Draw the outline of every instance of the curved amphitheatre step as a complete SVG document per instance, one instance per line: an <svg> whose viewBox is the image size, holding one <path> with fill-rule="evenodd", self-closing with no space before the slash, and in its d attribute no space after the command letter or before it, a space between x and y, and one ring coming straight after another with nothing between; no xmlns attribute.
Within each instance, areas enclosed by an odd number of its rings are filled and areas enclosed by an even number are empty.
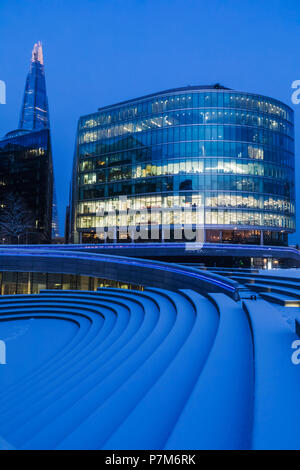
<svg viewBox="0 0 300 470"><path fill-rule="evenodd" d="M183 345L164 372L127 418L108 440L103 447L104 449L119 448L126 449L163 448L197 381L212 347L215 337L219 322L218 313L212 304L196 292L183 289L182 293L193 306L195 318L193 327ZM187 315L182 307L178 311L178 315ZM173 294L174 300L179 299L179 294Z"/></svg>
<svg viewBox="0 0 300 470"><path fill-rule="evenodd" d="M12 421L6 420L0 432L7 431L7 440L11 439L18 446L31 435L40 430L42 426L49 419L53 421L53 411L60 406L60 410L65 410L73 404L72 399L76 400L93 389L93 387L105 379L109 382L106 376L122 365L139 347L144 349L144 356L151 353L152 348L163 339L172 327L176 317L175 308L169 300L156 295L142 295L138 292L123 296L123 291L114 297L111 292L103 294L78 292L68 293L64 291L59 294L59 303L57 299L57 292L50 293L39 296L28 296L36 305L38 297L44 297L44 302L40 307L49 310L52 303L63 305L63 310L67 310L66 300L73 303L73 310L77 310L81 300L87 303L87 298L93 299L93 304L98 304L98 316L103 313L103 305L107 303L118 307L119 311L114 316L114 324L112 314L105 319L102 331L107 323L114 327L109 335L109 328L102 339L98 336L98 346L88 341L86 346L80 348L76 355L76 348L71 349L69 356L63 356L63 363L57 368L57 357L46 367L49 373L53 370L56 376L49 378L49 374L44 377L42 370L34 374L30 379L26 378L26 383L22 390L25 394L24 399L21 405L9 397L10 405L15 404L14 409L10 408L8 413L12 417ZM51 384L52 388L43 395L40 386L38 390L40 397L30 395L32 381L36 380L40 385L42 377L45 381L45 387ZM119 382L126 379L129 372L133 372L140 364L143 358L136 354L135 360L130 363L123 374L118 373ZM16 300L15 310L18 309L21 299L9 298L9 313L13 312L13 301ZM124 323L124 311L129 309L127 305L131 306L130 322ZM110 380L110 387L115 389L117 384ZM116 331L116 325L121 323L124 327ZM149 336L153 339L145 346L145 341ZM82 405L78 411L79 417L84 411ZM55 401L58 392L65 394ZM99 366L102 359L102 369L99 374ZM27 398L29 407L23 406ZM16 410L22 411L17 415ZM15 399L18 397L15 390ZM70 395L65 395L68 390ZM21 310L25 306L21 304ZM43 417L39 412L43 412ZM55 384L53 388L53 379Z"/></svg>
<svg viewBox="0 0 300 470"><path fill-rule="evenodd" d="M288 306L289 305L296 306L291 302L294 298L298 299L300 295L300 278L298 279L294 277L269 275L258 275L240 274L235 272L234 274L230 273L230 278L243 285L248 289L259 292L260 291L265 291L269 293L280 294L274 296L274 301L278 300L277 304L278 303ZM281 296L282 293L286 298L287 303L282 303L283 298ZM272 296L263 298L272 302Z"/></svg>
<svg viewBox="0 0 300 470"><path fill-rule="evenodd" d="M208 373L213 374L218 355L224 354L229 334L229 316L226 321L217 299L207 299L193 291L172 292L153 288L142 292L113 289L102 289L97 292L67 291L46 291L38 295L1 297L0 302L2 321L7 322L17 318L24 319L43 317L48 320L68 318L79 325L77 332L68 344L53 354L43 363L2 392L1 409L3 416L0 432L2 442L17 448L109 448L111 444L116 448L162 448L168 445L169 437L181 430L180 417L187 404L200 387L199 378ZM228 415L240 416L250 411L245 407L236 412L236 400L232 399L226 407ZM221 303L230 302L230 309L240 310L240 305L224 296ZM198 448L207 434L206 429L198 435ZM215 426L222 428L223 419L215 415ZM247 370L238 360L239 367L234 371L241 377L241 370ZM237 398L239 387L235 389L236 384L231 389L230 395ZM235 314L235 320L244 323L246 317ZM227 359L235 362L235 358L229 354ZM210 446L215 445L212 434ZM234 433L233 442L237 439Z"/></svg>
<svg viewBox="0 0 300 470"><path fill-rule="evenodd" d="M71 297L64 302L62 298L58 303L55 295L46 295L42 294L38 296L24 296L24 300L19 298L19 296L13 296L10 300L6 300L6 297L0 298L0 305L3 309L5 303L10 304L5 310L10 311L13 307L17 313L17 310L24 311L25 305L25 300L27 299L29 311L33 312L37 304L39 309L46 312L50 309L57 310L75 315L77 319L83 318L90 324L87 333L83 328L80 336L76 337L74 341L79 341L83 336L84 341L75 346L74 342L67 346L68 350L64 350L52 359L52 363L47 363L42 367L48 378L51 370L57 371L58 363L60 368L69 359L70 355L74 358L77 350L81 351L85 344L89 343L99 328L99 324L103 324L103 317L101 303L90 301L92 295L82 296L82 300L78 299L75 303ZM107 305L104 309L106 312L106 319L104 335L107 335L110 330L114 325L117 317L112 304L107 312ZM36 370L35 374L40 382L42 375L37 375L40 370ZM31 376L27 376L28 381Z"/></svg>
<svg viewBox="0 0 300 470"><path fill-rule="evenodd" d="M88 377L89 380L83 382L84 386L88 389L98 377L96 373L98 365L95 360L102 354L106 353L106 357L110 357L112 347L116 344L119 337L125 330L127 334L133 334L135 329L134 324L139 325L144 316L144 312L138 311L138 305L134 304L130 301L121 307L119 302L117 302L112 299L108 299L108 304L115 307L116 303L119 304L119 311L115 311L112 315L106 315L104 326L91 344L90 340L85 347L78 350L71 350L71 355L64 362L60 375L56 374L54 378L60 385L60 387L52 387L49 394L49 389L43 401L34 404L35 410L33 422L31 431L33 432L36 427L40 428L41 422L41 416L37 412L37 406L47 411L46 404L50 406L49 411L51 411L51 405L55 407L59 406L61 402L65 403L66 391L71 389L75 398L80 396L78 383ZM124 327L124 319L128 323L128 313L125 313L131 303L135 308L130 317L131 323L126 330ZM72 294L74 309L79 299L84 299L88 296L77 292ZM101 304L105 303L98 294L91 293L91 296ZM52 419L52 414L44 412L43 419L45 420L49 415ZM24 416L24 412L18 419L27 419L31 416ZM63 291L59 300L63 297L70 296ZM19 436L22 440L22 431L20 427L18 431ZM52 295L52 299L57 302L55 291ZM14 422L10 429L17 429ZM94 374L87 375L94 369ZM156 317L154 310L152 316ZM62 409L65 409L62 403ZM59 402L58 398L62 398ZM25 425L29 426L29 422Z"/></svg>
<svg viewBox="0 0 300 470"><path fill-rule="evenodd" d="M286 283L282 281L278 282L270 280L266 284L267 280L265 277L262 279L242 279L242 284L250 291L258 292L261 297L270 302L279 304L283 306L290 307L300 307L300 286L294 284L287 279ZM239 281L238 277L234 277L235 281Z"/></svg>
<svg viewBox="0 0 300 470"><path fill-rule="evenodd" d="M0 296L0 338L4 329L11 335L8 345L22 341L25 347L32 338L39 352L39 330L45 343L47 327L51 333L50 342L46 342L42 359L31 357L32 363L22 369L19 364L14 364L18 373L15 381L9 381L0 394L0 448L39 449L245 449L252 448L299 448L295 426L299 421L296 401L299 388L299 371L291 362L291 343L297 337L281 320L278 311L264 300L252 301L236 302L223 293L202 294L186 288L176 292L159 288L150 288L140 291L104 288L97 292L79 291L43 291L38 295ZM0 382L5 383L5 367L0 366ZM266 280L259 279L257 285L263 287ZM280 298L280 293L262 294ZM281 289L277 283L274 288ZM39 327L44 322L44 329Z"/></svg>
<svg viewBox="0 0 300 470"><path fill-rule="evenodd" d="M220 314L220 323L212 349L203 370L185 407L166 445L166 449L245 449L251 447L253 399L253 379L254 375L253 364L253 351L251 333L247 317L241 309L241 305L233 302L227 296L220 294L211 294L210 298L214 303Z"/></svg>
<svg viewBox="0 0 300 470"><path fill-rule="evenodd" d="M189 336L191 331L194 326L196 317L192 304L184 297L176 293L151 288L151 297L160 301L160 319L164 324L173 304L172 324L162 339L159 329L145 341L141 349L146 347L147 353L143 358L142 367L137 368L111 397L106 401L84 422L57 447L60 448L76 448L83 443L85 448L102 448L115 429L119 427L129 415L135 410L137 405L160 379L168 366L181 349ZM95 426L99 435L87 436L88 431ZM165 405L162 401L159 408L162 414ZM140 357L141 350L137 353ZM158 342L157 333L160 338Z"/></svg>
<svg viewBox="0 0 300 470"><path fill-rule="evenodd" d="M226 273L225 275L231 279L240 282L250 280L255 282L262 281L268 281L268 283L272 283L280 285L283 285L287 283L295 287L300 289L300 278L285 276L281 276L269 274L268 275L262 274L241 273L236 271L237 272L231 272L230 275Z"/></svg>
<svg viewBox="0 0 300 470"><path fill-rule="evenodd" d="M276 309L263 300L257 300L256 302L244 301L244 309L249 316L253 333L254 350L255 390L252 444L252 449L299 449L299 428L298 424L300 419L299 400L300 375L299 368L292 363L291 359L292 351L291 346L297 337L292 331Z"/></svg>
<svg viewBox="0 0 300 470"><path fill-rule="evenodd" d="M264 292L280 294L286 294L290 297L293 297L300 300L300 291L299 289L295 289L287 284L282 286L277 284L266 284L266 280L263 281L255 283L249 282L251 283L245 283L244 286L255 291L260 292Z"/></svg>
<svg viewBox="0 0 300 470"><path fill-rule="evenodd" d="M250 282L254 284L265 283L267 282L269 285L280 286L290 286L296 289L300 290L300 282L293 281L292 279L288 278L280 280L275 279L277 278L271 278L273 277L268 278L264 276L260 276L242 277L235 275L230 278L242 284Z"/></svg>
<svg viewBox="0 0 300 470"><path fill-rule="evenodd" d="M261 297L269 302L278 304L287 307L300 307L300 300L297 299L293 296L286 294L274 293L276 292L269 293L261 292L260 295Z"/></svg>

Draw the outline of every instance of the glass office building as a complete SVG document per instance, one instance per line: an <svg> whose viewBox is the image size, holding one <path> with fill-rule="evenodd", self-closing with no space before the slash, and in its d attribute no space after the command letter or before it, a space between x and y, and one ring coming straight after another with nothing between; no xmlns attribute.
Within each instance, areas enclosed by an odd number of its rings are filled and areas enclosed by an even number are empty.
<svg viewBox="0 0 300 470"><path fill-rule="evenodd" d="M53 184L53 172L50 133L49 129L45 129L34 132L26 131L14 131L7 134L4 139L0 140L0 231L1 243L6 244L17 243L24 244L51 243ZM15 207L11 209L12 213L6 213L7 200L13 196ZM24 213L21 219L18 214L19 209ZM5 219L5 229L3 230L3 219Z"/></svg>
<svg viewBox="0 0 300 470"><path fill-rule="evenodd" d="M123 227L144 227L156 225L157 230L154 242L180 240L172 228L183 227L187 220L183 209L189 207L189 224L197 223L193 215L197 208L203 208L204 241L222 243L284 244L288 242L288 233L295 232L294 130L292 109L278 100L259 95L231 90L218 84L213 86L193 86L169 90L101 108L96 112L80 118L74 160L72 198L72 229L74 242L95 243L106 241L116 241L123 242L130 239ZM107 240L104 227L113 228L113 240ZM171 227L170 240L164 236L164 227L168 223ZM150 230L148 240L152 239Z"/></svg>

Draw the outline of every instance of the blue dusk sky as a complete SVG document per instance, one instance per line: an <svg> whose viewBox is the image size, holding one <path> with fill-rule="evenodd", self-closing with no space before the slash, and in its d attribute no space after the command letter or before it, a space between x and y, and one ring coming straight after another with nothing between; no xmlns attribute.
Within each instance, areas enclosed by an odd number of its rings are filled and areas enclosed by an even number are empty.
<svg viewBox="0 0 300 470"><path fill-rule="evenodd" d="M295 111L296 169L297 200L299 205L300 185L298 180L300 140L299 134L300 118L300 105L291 104L292 82L300 78L299 41L300 37L300 3L295 0L122 0L0 0L0 80L5 80L7 87L7 105L0 105L0 136L17 127L23 92L34 42L41 40L43 44L52 135L54 165L58 200L60 229L63 233L65 209L67 203L77 121L80 115L96 111L98 107L162 90L179 86L220 83L234 89L264 94L279 99L292 106ZM298 215L298 232L290 241L300 243L300 209Z"/></svg>

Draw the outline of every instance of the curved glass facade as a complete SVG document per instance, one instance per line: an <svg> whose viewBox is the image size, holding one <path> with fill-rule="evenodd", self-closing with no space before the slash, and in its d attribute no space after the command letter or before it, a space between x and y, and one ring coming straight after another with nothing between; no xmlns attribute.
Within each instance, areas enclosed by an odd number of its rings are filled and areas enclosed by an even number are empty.
<svg viewBox="0 0 300 470"><path fill-rule="evenodd" d="M230 90L217 85L213 87L189 87L167 91L106 107L79 120L73 182L73 219L74 241L93 242L102 241L96 230L100 227L115 227L115 240L125 241L120 227L157 224L159 235L156 241L162 240L161 226L166 223L177 226L186 222L182 207L203 208L206 241L225 242L279 244L287 242L287 233L295 231L294 137L293 110L277 100L258 95ZM109 215L118 208L121 195L123 209L148 210L149 214L135 212L134 216L118 212L117 217ZM193 211L190 216L193 224Z"/></svg>

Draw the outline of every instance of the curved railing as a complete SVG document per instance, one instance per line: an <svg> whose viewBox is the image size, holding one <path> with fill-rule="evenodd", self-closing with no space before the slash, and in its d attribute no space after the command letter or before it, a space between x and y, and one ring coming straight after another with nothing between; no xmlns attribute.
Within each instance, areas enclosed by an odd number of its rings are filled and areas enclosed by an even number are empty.
<svg viewBox="0 0 300 470"><path fill-rule="evenodd" d="M0 248L0 270L40 272L78 274L105 278L111 280L115 280L155 287L162 287L168 289L190 288L200 292L223 292L238 301L239 296L239 286L236 282L213 273L203 272L196 269L174 264L117 256L66 250L32 249L22 247L17 248Z"/></svg>

